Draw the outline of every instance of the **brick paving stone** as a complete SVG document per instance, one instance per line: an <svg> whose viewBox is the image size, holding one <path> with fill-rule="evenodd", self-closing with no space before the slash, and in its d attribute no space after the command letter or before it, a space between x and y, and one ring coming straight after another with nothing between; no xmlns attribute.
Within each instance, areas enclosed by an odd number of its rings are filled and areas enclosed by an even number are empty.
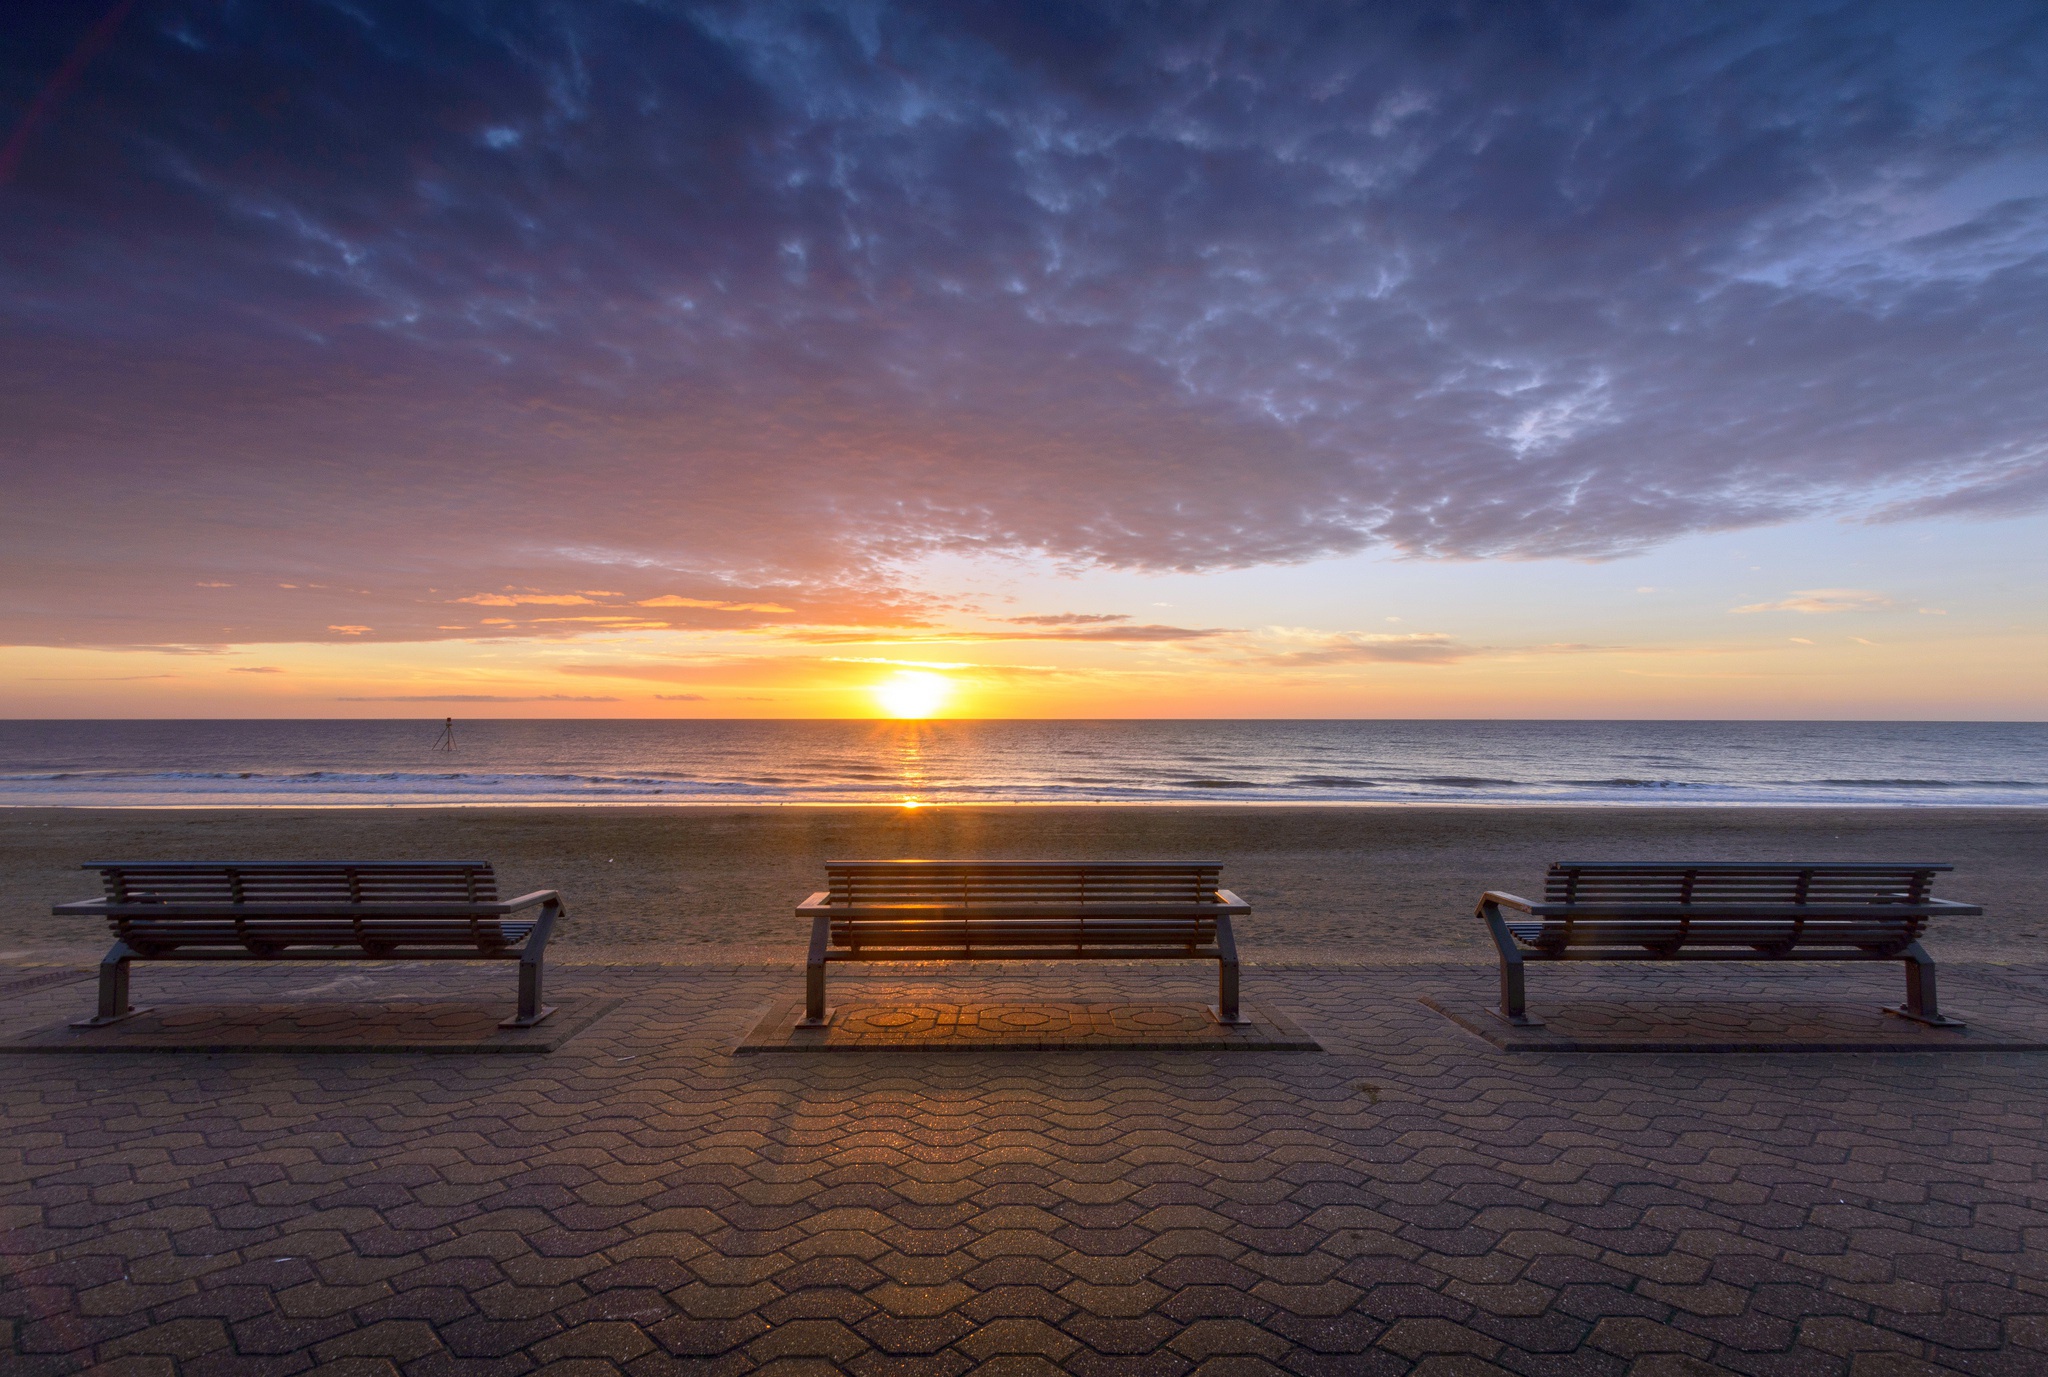
<svg viewBox="0 0 2048 1377"><path fill-rule="evenodd" d="M859 1052L881 1050L1070 1050L1148 1048L1199 1051L1315 1051L1317 1045L1282 1014L1247 1003L1242 1012L1250 1023L1227 1027L1216 1024L1201 1003L1080 1002L1054 999L1031 1002L846 1002L831 1008L828 1027L797 1027L805 1011L801 1000L777 1002L753 1027L735 1051Z"/></svg>
<svg viewBox="0 0 2048 1377"><path fill-rule="evenodd" d="M1578 1377L1860 1377L2048 1371L2048 1053L1984 1051L1904 1055L1516 1053L1480 1040L1420 1002L1483 1003L1491 974L1468 967L1250 969L1246 992L1320 1040L1324 1053L1063 1048L929 1054L873 1048L842 1056L730 1055L765 1012L795 997L788 969L563 966L551 978L560 998L621 1002L551 1055L0 1055L0 1371L203 1375L385 1372L411 1377L798 1372L954 1377L971 1372L1464 1374ZM1548 971L1538 998L1667 1031L1719 998L1703 1027L1721 1037L1771 1000L1776 1028L1817 1027L1851 1002L1894 1003L1896 971L1729 972ZM1047 1009L1194 1008L1209 992L1194 971L1094 965L921 974L882 966L834 978L841 1005L953 1021L967 1008L1022 1030ZM2048 968L1944 966L1945 1004L2048 1035ZM182 999L209 1008L278 1006L289 972L227 968L173 972ZM0 1040L72 1015L86 986L48 982L11 993ZM433 971L379 983L384 998L436 997ZM308 1009L295 1030L345 1026L334 1009Z"/></svg>

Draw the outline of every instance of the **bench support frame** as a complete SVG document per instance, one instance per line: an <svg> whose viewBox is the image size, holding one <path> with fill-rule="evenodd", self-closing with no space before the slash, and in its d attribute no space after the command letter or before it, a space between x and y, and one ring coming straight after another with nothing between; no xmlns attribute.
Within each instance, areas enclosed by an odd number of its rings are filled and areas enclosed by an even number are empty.
<svg viewBox="0 0 2048 1377"><path fill-rule="evenodd" d="M1908 998L1902 1006L1885 1006L1884 1013L1930 1026L1954 1028L1965 1027L1964 1021L1943 1016L1938 1009L1936 964L1915 940L1899 954L1905 965Z"/></svg>
<svg viewBox="0 0 2048 1377"><path fill-rule="evenodd" d="M830 918L822 912L814 917L806 970L806 1013L796 1027L823 1027L828 1025L837 1010L826 1006L826 964L828 957Z"/></svg>
<svg viewBox="0 0 2048 1377"><path fill-rule="evenodd" d="M555 922L564 910L558 897L544 903L532 931L522 945L519 953L518 1002L514 1017L501 1021L498 1026L502 1028L526 1028L538 1024L555 1012L557 1006L542 1004L544 952Z"/></svg>
<svg viewBox="0 0 2048 1377"><path fill-rule="evenodd" d="M1060 948L975 951L892 949L885 956L865 957L858 952L835 952L830 949L830 915L814 911L812 933L807 956L805 1013L795 1027L827 1027L838 1010L826 1004L826 966L832 961L886 960L920 961L956 959L975 960L1040 960L1085 959L1088 954ZM1211 1018L1223 1026L1245 1026L1253 1021L1242 1014L1240 996L1240 967L1229 914L1217 914L1215 949L1190 953L1194 958L1218 960L1218 1003L1206 1007ZM1170 956L1167 950L1148 951L1138 950L1095 953L1107 959L1141 959Z"/></svg>
<svg viewBox="0 0 2048 1377"><path fill-rule="evenodd" d="M288 950L257 955L238 949L171 951L158 954L137 950L118 938L99 964L97 1010L92 1017L72 1021L69 1026L79 1028L101 1028L153 1010L154 1006L135 1006L130 1003L131 963L135 961L418 960L518 960L518 1005L515 1015L498 1023L501 1028L525 1028L537 1025L556 1012L557 1006L542 1004L545 950L556 921L566 912L558 896L546 897L533 927L516 952L486 955L476 951L439 948L384 953L344 949Z"/></svg>
<svg viewBox="0 0 2048 1377"><path fill-rule="evenodd" d="M1481 900L1476 913L1486 924L1498 953L1500 969L1500 1003L1496 1013L1503 1021L1517 1027L1534 1028L1545 1026L1526 1011L1525 961L1644 961L1748 960L1753 961L1816 960L1843 961L1899 960L1905 964L1906 1000L1902 1005L1882 1007L1885 1013L1932 1027L1963 1028L1966 1022L1940 1014L1935 963L1916 939L1901 949L1885 952L1833 948L1781 951L1722 948L1697 949L1681 954L1619 948L1564 948L1554 952L1525 949L1509 930L1498 905L1490 896Z"/></svg>
<svg viewBox="0 0 2048 1377"><path fill-rule="evenodd" d="M1209 1006L1208 1012L1217 1023L1226 1026L1246 1026L1252 1021L1242 1015L1240 1004L1240 968L1229 915L1218 915L1216 941L1218 952L1218 1005Z"/></svg>
<svg viewBox="0 0 2048 1377"><path fill-rule="evenodd" d="M151 1010L148 1006L139 1008L130 1004L130 962L137 955L125 942L117 940L102 961L99 970L97 1012L93 1017L72 1021L69 1027L88 1028L105 1026Z"/></svg>
<svg viewBox="0 0 2048 1377"><path fill-rule="evenodd" d="M1521 949L1507 928L1497 903L1487 898L1479 906L1479 916L1485 921L1499 955L1500 1001L1498 1015L1506 1022L1517 1027L1540 1028L1543 1021L1529 1017L1526 1007L1525 963Z"/></svg>

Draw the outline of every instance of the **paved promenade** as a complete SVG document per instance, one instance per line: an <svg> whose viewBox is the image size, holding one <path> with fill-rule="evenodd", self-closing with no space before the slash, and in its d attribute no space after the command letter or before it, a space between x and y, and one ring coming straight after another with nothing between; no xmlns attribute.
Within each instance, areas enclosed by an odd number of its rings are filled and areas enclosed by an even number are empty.
<svg viewBox="0 0 2048 1377"><path fill-rule="evenodd" d="M1246 999L1281 1011L1327 1050L731 1053L769 1007L799 992L794 970L561 967L550 997L618 1003L551 1054L77 1052L0 1054L0 1308L14 1373L658 1374L688 1372L1573 1374L2048 1373L2048 1053L1984 1050L1891 1054L1526 1053L1495 1048L1418 1001L1482 998L1487 970L1440 967L1247 970ZM509 1004L508 970L316 967L141 970L137 1001L373 1001L427 993ZM1207 999L1201 973L1160 967L986 973L955 967L912 979L898 972L834 975L834 997L988 999ZM1535 1005L1580 993L1897 1001L1891 968L1770 973L1537 972ZM2048 1023L2048 967L1944 969L1952 1011ZM13 1038L86 1009L92 986L0 970L0 1034Z"/></svg>

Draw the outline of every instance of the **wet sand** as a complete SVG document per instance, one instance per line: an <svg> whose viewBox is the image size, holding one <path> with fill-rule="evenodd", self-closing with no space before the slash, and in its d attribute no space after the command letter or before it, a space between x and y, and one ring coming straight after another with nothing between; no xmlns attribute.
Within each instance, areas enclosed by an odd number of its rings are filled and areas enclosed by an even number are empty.
<svg viewBox="0 0 2048 1377"><path fill-rule="evenodd" d="M93 895L97 878L75 869L87 859L475 858L495 861L507 895L543 887L562 890L570 916L553 949L557 962L710 962L796 959L806 933L791 909L820 884L825 860L879 857L1182 857L1223 861L1225 882L1255 906L1238 939L1248 960L1351 964L1490 958L1472 906L1486 887L1532 894L1552 859L1899 859L1951 861L1958 869L1936 892L1986 905L1987 916L1937 924L1928 944L1938 959L2041 960L2048 927L2034 900L2048 851L2048 809L1896 809L1119 807L864 809L789 806L764 808L501 808L318 810L0 809L0 960L77 961L105 950L104 925L49 916L50 903Z"/></svg>

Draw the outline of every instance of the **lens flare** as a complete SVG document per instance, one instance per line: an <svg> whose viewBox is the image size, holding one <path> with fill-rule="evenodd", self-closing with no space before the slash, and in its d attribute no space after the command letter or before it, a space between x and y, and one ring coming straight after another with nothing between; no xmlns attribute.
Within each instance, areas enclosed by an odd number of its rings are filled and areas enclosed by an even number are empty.
<svg viewBox="0 0 2048 1377"><path fill-rule="evenodd" d="M953 684L942 675L920 671L902 671L872 689L883 711L888 716L901 719L918 719L930 717L946 704L953 691Z"/></svg>

